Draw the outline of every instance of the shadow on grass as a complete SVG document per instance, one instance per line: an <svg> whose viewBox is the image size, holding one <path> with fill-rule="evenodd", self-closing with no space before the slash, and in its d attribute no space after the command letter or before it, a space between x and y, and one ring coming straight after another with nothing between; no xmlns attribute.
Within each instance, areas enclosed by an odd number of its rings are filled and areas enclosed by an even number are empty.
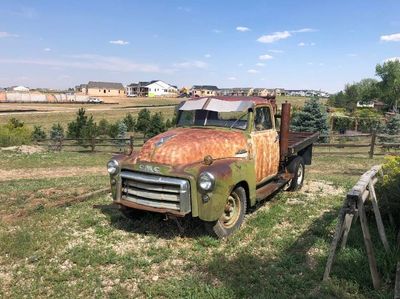
<svg viewBox="0 0 400 299"><path fill-rule="evenodd" d="M352 229L347 248L339 252L335 261L329 282L323 283L322 278L327 258L326 254L332 239L332 229L339 210L331 210L315 220L303 234L291 242L279 244L279 241L269 240L264 243L275 242L274 246L282 247L278 255L264 253L259 245L267 236L260 231L245 247L241 247L233 257L221 253L215 254L202 273L208 273L202 278L208 286L217 280L238 298L343 298L355 296L371 298L376 297L384 298L392 296L392 285L391 281L395 268L395 258L386 255L379 241L376 230L370 225L375 247L375 251L379 269L383 276L383 287L379 290L373 291L372 284L359 221Z"/></svg>
<svg viewBox="0 0 400 299"><path fill-rule="evenodd" d="M116 229L147 235L153 235L159 238L170 239L177 237L177 236L193 238L201 237L207 235L207 233L202 222L196 218L192 218L189 216L177 219L181 228L178 225L171 217L166 220L165 215L143 211L138 213L135 217L129 218L125 217L119 210L117 205L111 204L105 205L95 205L94 208L98 209L109 218L111 225Z"/></svg>

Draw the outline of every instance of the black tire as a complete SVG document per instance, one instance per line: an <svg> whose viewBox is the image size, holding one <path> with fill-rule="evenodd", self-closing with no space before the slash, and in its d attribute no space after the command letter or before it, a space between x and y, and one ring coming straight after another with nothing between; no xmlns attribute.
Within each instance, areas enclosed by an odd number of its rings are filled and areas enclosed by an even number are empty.
<svg viewBox="0 0 400 299"><path fill-rule="evenodd" d="M287 168L288 172L295 175L294 176L291 180L289 180L283 189L286 191L295 191L300 190L304 182L305 166L303 158L300 156L298 156L292 160L289 164Z"/></svg>
<svg viewBox="0 0 400 299"><path fill-rule="evenodd" d="M206 228L210 233L210 234L219 238L225 238L229 236L241 226L244 220L246 212L247 202L247 198L245 190L243 187L236 187L227 198L226 207L224 211L219 220L211 222L205 222Z"/></svg>
<svg viewBox="0 0 400 299"><path fill-rule="evenodd" d="M131 219L136 219L142 217L144 213L143 211L128 207L121 205L119 205L118 208L119 210L126 218Z"/></svg>

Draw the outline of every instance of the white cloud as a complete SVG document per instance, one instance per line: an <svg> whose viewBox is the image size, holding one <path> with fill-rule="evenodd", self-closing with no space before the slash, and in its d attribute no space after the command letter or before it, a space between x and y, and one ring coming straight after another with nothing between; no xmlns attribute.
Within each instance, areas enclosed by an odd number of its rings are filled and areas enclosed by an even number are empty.
<svg viewBox="0 0 400 299"><path fill-rule="evenodd" d="M270 49L272 50L268 50L268 52L273 53L284 53L284 51L282 50Z"/></svg>
<svg viewBox="0 0 400 299"><path fill-rule="evenodd" d="M232 77L228 77L227 79L233 81L237 80L237 78L233 76Z"/></svg>
<svg viewBox="0 0 400 299"><path fill-rule="evenodd" d="M265 43L273 43L279 40L289 38L291 35L292 34L288 31L283 31L281 32L275 32L269 35L263 35L257 39L258 42Z"/></svg>
<svg viewBox="0 0 400 299"><path fill-rule="evenodd" d="M388 58L384 60L384 62L395 61L399 61L400 63L400 57L390 57L392 58Z"/></svg>
<svg viewBox="0 0 400 299"><path fill-rule="evenodd" d="M269 60L273 59L273 56L272 56L268 54L263 54L265 55L260 55L259 58L261 60Z"/></svg>
<svg viewBox="0 0 400 299"><path fill-rule="evenodd" d="M245 32L250 31L250 28L242 26L238 26L237 28L236 26L236 30L240 32Z"/></svg>
<svg viewBox="0 0 400 299"><path fill-rule="evenodd" d="M8 32L0 32L0 38L13 37L19 37L19 35L10 33Z"/></svg>
<svg viewBox="0 0 400 299"><path fill-rule="evenodd" d="M300 47L309 46L314 46L317 44L313 42L309 43L300 42L299 44L298 42L298 46Z"/></svg>
<svg viewBox="0 0 400 299"><path fill-rule="evenodd" d="M359 55L355 53L348 53L347 56L352 57L356 57Z"/></svg>
<svg viewBox="0 0 400 299"><path fill-rule="evenodd" d="M111 44L120 45L128 45L129 43L128 41L120 40L113 40L108 42Z"/></svg>
<svg viewBox="0 0 400 299"><path fill-rule="evenodd" d="M246 71L249 73L254 74L259 73L259 71L254 69L250 69Z"/></svg>
<svg viewBox="0 0 400 299"><path fill-rule="evenodd" d="M203 56L206 58L211 58L211 54L208 54L208 53Z"/></svg>
<svg viewBox="0 0 400 299"><path fill-rule="evenodd" d="M219 29L213 29L212 31L217 34L221 33L223 32Z"/></svg>
<svg viewBox="0 0 400 299"><path fill-rule="evenodd" d="M178 63L175 63L173 66L177 68L184 69L189 69L193 68L204 69L208 67L208 64L205 62L198 60L195 60L191 61L186 61Z"/></svg>
<svg viewBox="0 0 400 299"><path fill-rule="evenodd" d="M301 33L314 32L318 30L311 28L301 28L303 29L294 30L290 32L297 33Z"/></svg>
<svg viewBox="0 0 400 299"><path fill-rule="evenodd" d="M52 51L51 50L51 48L44 48L43 51L48 52Z"/></svg>
<svg viewBox="0 0 400 299"><path fill-rule="evenodd" d="M259 63L261 62L257 63L256 62L256 66L263 67L265 66L265 63Z"/></svg>
<svg viewBox="0 0 400 299"><path fill-rule="evenodd" d="M75 55L64 57L64 59L0 59L0 64L26 64L37 65L60 68L67 68L84 69L108 71L121 72L135 72L158 73L171 73L171 69L160 68L159 66L152 64L142 64L134 62L130 60L112 56L104 56L92 54L82 54L78 55Z"/></svg>
<svg viewBox="0 0 400 299"><path fill-rule="evenodd" d="M400 33L396 33L394 34L386 35L382 35L380 38L381 41L386 41L384 42L393 41L397 42L400 41Z"/></svg>

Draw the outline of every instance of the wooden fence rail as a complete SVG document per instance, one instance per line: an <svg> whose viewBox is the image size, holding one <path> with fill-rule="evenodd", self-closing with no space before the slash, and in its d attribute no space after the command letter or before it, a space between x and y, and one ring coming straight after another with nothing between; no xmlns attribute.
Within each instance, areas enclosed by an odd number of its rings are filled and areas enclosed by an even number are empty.
<svg viewBox="0 0 400 299"><path fill-rule="evenodd" d="M346 245L348 236L354 217L354 223L359 216L370 269L373 285L375 289L379 288L381 283L380 276L377 269L377 265L367 221L365 210L365 202L369 199L371 200L380 238L386 251L389 252L390 250L378 205L377 199L374 186L378 180L378 175L381 171L381 166L374 166L370 170L363 174L354 187L348 192L343 205L339 213L338 220L333 240L330 247L329 254L323 278L324 281L328 280L333 263L337 247L340 240L342 240L341 247L343 249Z"/></svg>

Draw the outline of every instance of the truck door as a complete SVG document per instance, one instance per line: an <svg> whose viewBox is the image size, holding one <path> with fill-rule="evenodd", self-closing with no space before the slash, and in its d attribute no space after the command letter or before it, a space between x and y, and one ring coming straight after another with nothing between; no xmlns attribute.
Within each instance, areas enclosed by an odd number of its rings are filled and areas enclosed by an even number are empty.
<svg viewBox="0 0 400 299"><path fill-rule="evenodd" d="M254 120L253 129L251 135L253 154L255 161L256 182L260 183L269 179L276 175L278 173L279 161L279 137L275 127L274 119L272 113L270 106L262 106L256 108L254 112Z"/></svg>

